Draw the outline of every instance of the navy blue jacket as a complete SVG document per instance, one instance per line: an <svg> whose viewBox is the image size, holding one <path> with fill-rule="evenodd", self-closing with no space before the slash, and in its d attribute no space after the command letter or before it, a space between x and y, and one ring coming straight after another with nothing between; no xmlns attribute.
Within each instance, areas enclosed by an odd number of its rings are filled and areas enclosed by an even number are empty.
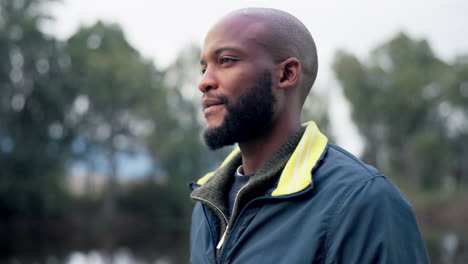
<svg viewBox="0 0 468 264"><path fill-rule="evenodd" d="M226 216L225 195L234 171L241 162L239 150L234 151L215 173L210 174L199 180L191 196L196 201L192 218L190 263L289 263L299 264L307 263L428 263L427 253L411 206L399 191L387 178L374 168L363 163L348 152L328 142L312 122L306 131L302 130L279 149L265 165L254 176L244 189L240 193L231 217Z"/></svg>

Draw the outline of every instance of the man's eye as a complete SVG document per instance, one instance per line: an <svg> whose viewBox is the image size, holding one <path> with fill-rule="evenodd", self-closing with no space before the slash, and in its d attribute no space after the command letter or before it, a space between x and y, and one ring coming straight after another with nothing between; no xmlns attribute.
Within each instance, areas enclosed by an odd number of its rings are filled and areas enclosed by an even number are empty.
<svg viewBox="0 0 468 264"><path fill-rule="evenodd" d="M204 69L201 69L201 74L203 75L206 71L205 67Z"/></svg>
<svg viewBox="0 0 468 264"><path fill-rule="evenodd" d="M231 58L221 58L220 61L221 64L229 63L230 62L234 62L238 60Z"/></svg>

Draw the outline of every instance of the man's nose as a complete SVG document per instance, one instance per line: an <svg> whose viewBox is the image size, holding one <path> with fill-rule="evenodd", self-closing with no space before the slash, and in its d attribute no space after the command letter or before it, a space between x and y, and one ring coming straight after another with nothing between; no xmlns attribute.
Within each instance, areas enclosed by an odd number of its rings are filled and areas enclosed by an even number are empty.
<svg viewBox="0 0 468 264"><path fill-rule="evenodd" d="M207 69L204 73L198 85L199 90L203 93L205 93L212 89L217 89L218 87L218 82L216 78L212 72Z"/></svg>

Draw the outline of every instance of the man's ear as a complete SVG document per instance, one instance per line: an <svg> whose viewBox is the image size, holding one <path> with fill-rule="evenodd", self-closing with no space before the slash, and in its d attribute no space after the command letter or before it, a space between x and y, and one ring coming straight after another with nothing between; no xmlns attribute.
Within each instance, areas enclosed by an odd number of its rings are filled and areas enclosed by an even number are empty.
<svg viewBox="0 0 468 264"><path fill-rule="evenodd" d="M280 63L279 68L280 66L280 77L278 85L279 88L290 88L294 87L298 83L301 72L301 65L300 61L296 58L292 57L287 59Z"/></svg>

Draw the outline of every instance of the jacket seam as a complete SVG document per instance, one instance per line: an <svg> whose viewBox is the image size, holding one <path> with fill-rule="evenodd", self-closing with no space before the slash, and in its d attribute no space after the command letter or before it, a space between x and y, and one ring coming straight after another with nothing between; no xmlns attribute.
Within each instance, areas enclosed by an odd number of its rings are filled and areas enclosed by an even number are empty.
<svg viewBox="0 0 468 264"><path fill-rule="evenodd" d="M331 144L328 144L329 146L330 147L349 158L353 160L355 164L359 165L362 168L375 177L384 176L381 174L377 174L369 169L366 165L359 161L357 158L350 154L344 151L335 145ZM372 178L368 179L366 180L369 180L374 179Z"/></svg>

